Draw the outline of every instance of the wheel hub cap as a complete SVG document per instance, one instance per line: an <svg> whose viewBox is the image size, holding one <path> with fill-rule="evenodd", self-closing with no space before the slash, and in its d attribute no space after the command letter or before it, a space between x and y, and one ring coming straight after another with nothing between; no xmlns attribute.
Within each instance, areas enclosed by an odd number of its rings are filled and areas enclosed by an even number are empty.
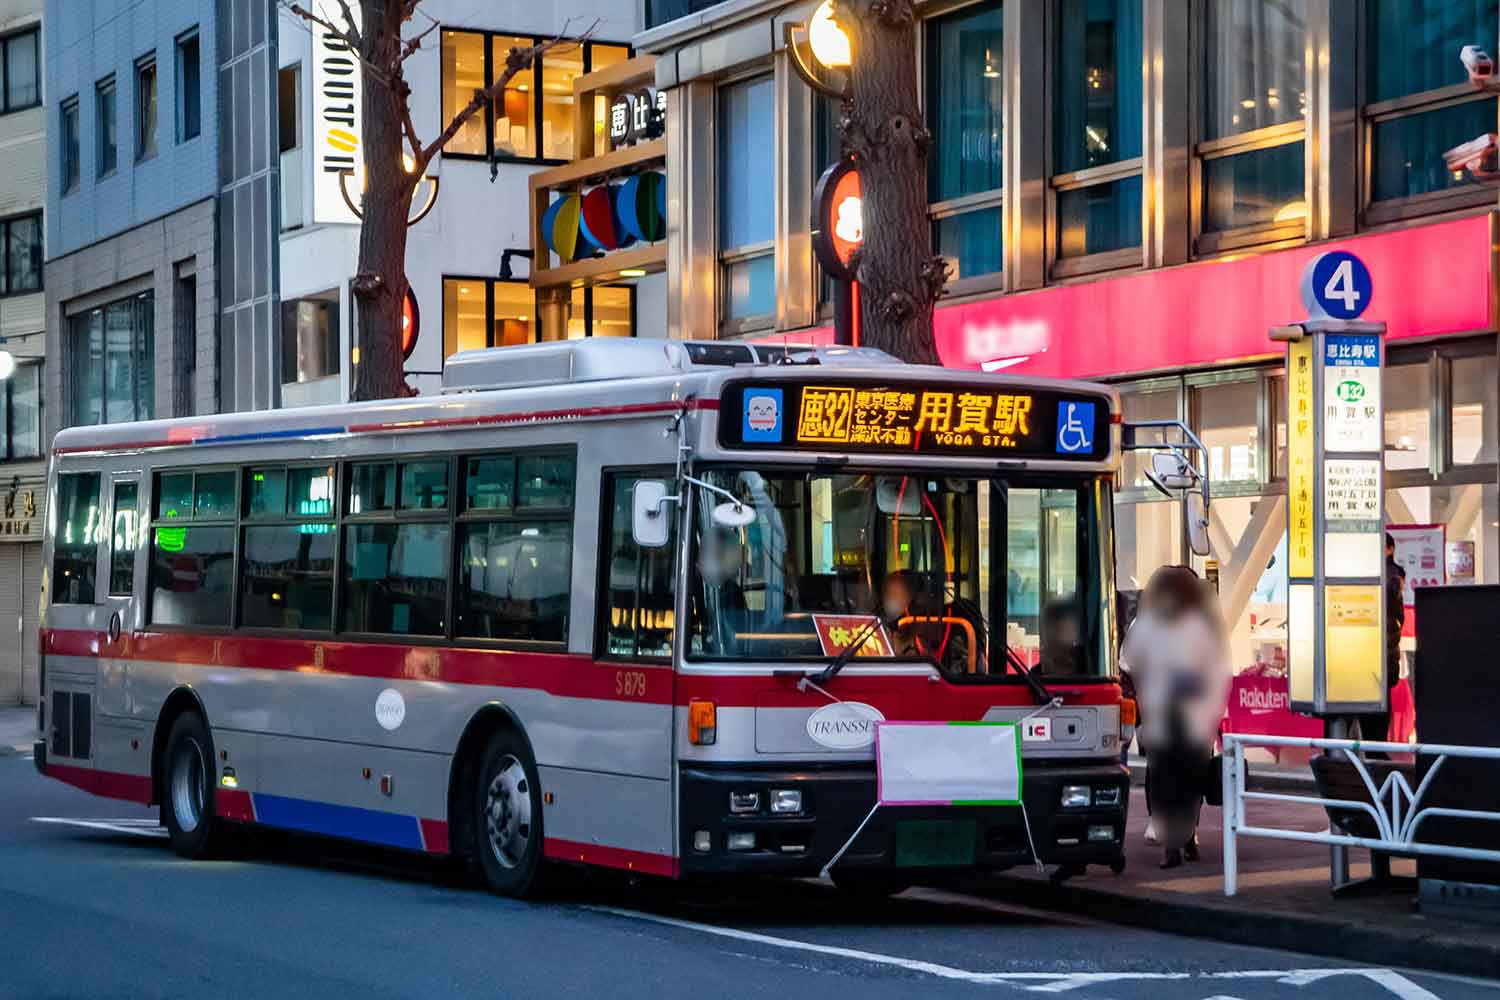
<svg viewBox="0 0 1500 1000"><path fill-rule="evenodd" d="M487 788L485 808L485 819L488 843L495 859L506 868L517 868L525 858L531 831L531 808L530 789L524 767L515 757L509 755L502 759L499 769Z"/></svg>

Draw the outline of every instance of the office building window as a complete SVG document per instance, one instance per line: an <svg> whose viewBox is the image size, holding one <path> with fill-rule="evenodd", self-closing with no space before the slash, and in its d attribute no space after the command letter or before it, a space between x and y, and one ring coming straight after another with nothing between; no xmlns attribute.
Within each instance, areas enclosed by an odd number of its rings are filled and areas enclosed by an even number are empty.
<svg viewBox="0 0 1500 1000"><path fill-rule="evenodd" d="M152 419L154 408L154 295L148 291L69 318L70 372L73 379L71 425L83 425Z"/></svg>
<svg viewBox="0 0 1500 1000"><path fill-rule="evenodd" d="M97 176L101 178L113 173L117 166L117 149L116 88L114 76L110 76L96 85L96 134L97 138L96 159Z"/></svg>
<svg viewBox="0 0 1500 1000"><path fill-rule="evenodd" d="M629 285L607 285L572 289L570 313L567 330L567 339L573 340L591 337L630 337L635 335L635 288Z"/></svg>
<svg viewBox="0 0 1500 1000"><path fill-rule="evenodd" d="M136 129L135 147L137 160L145 160L155 156L157 151L157 110L158 94L156 61L154 54L142 58L136 65L135 123Z"/></svg>
<svg viewBox="0 0 1500 1000"><path fill-rule="evenodd" d="M1500 411L1500 364L1494 354L1486 356L1456 358L1451 363L1451 413L1452 461L1456 466L1495 462L1497 458L1497 415Z"/></svg>
<svg viewBox="0 0 1500 1000"><path fill-rule="evenodd" d="M445 277L443 281L443 307L444 359L461 351L532 343L536 339L534 333L535 297L526 280L495 280L483 278Z"/></svg>
<svg viewBox="0 0 1500 1000"><path fill-rule="evenodd" d="M41 99L39 44L39 31L34 28L6 37L0 44L0 59L4 60L0 72L0 82L3 86L0 96L0 113L10 113L37 106Z"/></svg>
<svg viewBox="0 0 1500 1000"><path fill-rule="evenodd" d="M293 300L283 300L281 304L281 377L284 384L306 382L338 374L340 370L340 327L339 292L335 289Z"/></svg>
<svg viewBox="0 0 1500 1000"><path fill-rule="evenodd" d="M1139 247L1142 235L1142 5L1140 0L1059 0L1054 95L1054 187L1057 192L1057 253L1058 261ZM1119 259L1100 261L1098 267L1132 263L1123 253ZM1098 269L1090 265L1064 267L1061 272Z"/></svg>
<svg viewBox="0 0 1500 1000"><path fill-rule="evenodd" d="M177 129L179 142L185 142L197 137L201 132L200 53L199 36L196 29L178 39L176 47L177 57Z"/></svg>
<svg viewBox="0 0 1500 1000"><path fill-rule="evenodd" d="M773 76L767 75L721 87L718 92L718 147L719 251L722 278L721 313L727 332L770 325L775 309L774 225L776 170L774 142L775 89Z"/></svg>
<svg viewBox="0 0 1500 1000"><path fill-rule="evenodd" d="M281 154L298 148L302 145L301 126L301 65L297 64L281 68L278 72L278 149Z"/></svg>
<svg viewBox="0 0 1500 1000"><path fill-rule="evenodd" d="M1467 82L1465 69L1457 55L1464 44L1492 46L1500 30L1500 0L1370 0L1365 9L1367 66L1365 115L1369 129L1369 222L1385 221L1418 211L1433 211L1492 199L1476 185L1469 192L1455 189L1474 186L1471 173L1448 171L1441 155L1446 149L1497 129L1495 99L1454 87ZM1413 198L1404 214L1399 207L1379 203Z"/></svg>
<svg viewBox="0 0 1500 1000"><path fill-rule="evenodd" d="M19 364L11 377L0 384L0 459L34 458L41 456L40 437L40 363Z"/></svg>
<svg viewBox="0 0 1500 1000"><path fill-rule="evenodd" d="M1201 231L1206 235L1253 228L1247 242L1296 236L1304 231L1306 212L1304 166L1306 0L1287 0L1272 5L1257 0L1220 0L1205 5L1200 135L1197 152L1201 159ZM1202 250L1219 250L1224 243L1210 238L1199 245Z"/></svg>
<svg viewBox="0 0 1500 1000"><path fill-rule="evenodd" d="M60 134L61 138L60 159L60 185L63 193L67 194L77 189L80 178L80 141L78 99L76 95L62 102L60 106Z"/></svg>
<svg viewBox="0 0 1500 1000"><path fill-rule="evenodd" d="M702 11L723 1L721 0L646 0L645 9L645 27L653 28L684 16Z"/></svg>
<svg viewBox="0 0 1500 1000"><path fill-rule="evenodd" d="M38 212L0 222L0 254L4 255L0 263L0 295L29 294L42 290L43 231L42 214Z"/></svg>
<svg viewBox="0 0 1500 1000"><path fill-rule="evenodd" d="M963 279L1002 270L1003 141L1002 12L1000 3L983 3L929 21L925 27L927 124L933 136L928 177L935 247L950 263L950 278Z"/></svg>
<svg viewBox="0 0 1500 1000"><path fill-rule="evenodd" d="M508 160L560 162L572 159L574 148L573 80L581 74L628 59L629 47L603 43L586 42L558 47L512 77L498 97L465 123L444 149L444 156L493 157ZM470 103L476 91L486 89L504 74L507 57L512 48L526 49L545 41L544 37L446 29L441 34L441 114L445 124Z"/></svg>

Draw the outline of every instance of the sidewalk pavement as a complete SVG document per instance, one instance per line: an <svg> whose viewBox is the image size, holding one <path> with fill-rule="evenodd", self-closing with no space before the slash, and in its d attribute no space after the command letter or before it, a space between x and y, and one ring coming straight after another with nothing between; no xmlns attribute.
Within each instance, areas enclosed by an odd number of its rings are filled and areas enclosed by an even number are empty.
<svg viewBox="0 0 1500 1000"><path fill-rule="evenodd" d="M1169 871L1161 869L1162 851L1143 842L1146 814L1143 788L1134 788L1132 796L1126 848L1127 870L1119 877L1097 866L1057 887L1030 868L1013 870L998 878L998 896L1038 908L1073 912L1108 922L1151 927L1163 931L1375 963L1491 977L1500 966L1500 933L1494 925L1428 916L1417 909L1415 883L1362 896L1334 898L1329 889L1329 848L1321 845L1240 837L1238 895L1224 897L1221 810L1204 806L1200 828L1201 860ZM1247 803L1248 819L1266 826L1319 832L1327 830L1327 817L1321 807L1278 803ZM1351 878L1369 875L1368 851L1352 850ZM1392 859L1393 874L1415 876L1415 861Z"/></svg>
<svg viewBox="0 0 1500 1000"><path fill-rule="evenodd" d="M0 706L0 757L18 753L31 753L34 742L38 737L36 728L37 712L35 706Z"/></svg>

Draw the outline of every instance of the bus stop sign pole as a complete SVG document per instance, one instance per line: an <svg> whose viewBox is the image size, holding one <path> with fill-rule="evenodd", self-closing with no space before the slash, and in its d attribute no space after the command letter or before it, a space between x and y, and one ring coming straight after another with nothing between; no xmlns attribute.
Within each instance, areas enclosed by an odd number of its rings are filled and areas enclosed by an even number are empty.
<svg viewBox="0 0 1500 1000"><path fill-rule="evenodd" d="M1384 427L1382 388L1385 324L1361 319L1373 296L1373 285L1364 263L1348 252L1334 251L1315 256L1302 273L1301 292L1308 319L1270 330L1272 339L1286 342L1288 629L1289 690L1292 710L1325 718L1329 737L1346 738L1349 716L1387 711L1388 691L1385 680ZM1336 885L1347 881L1347 849L1334 847L1330 873ZM1369 739L1383 739L1386 734L1361 734Z"/></svg>

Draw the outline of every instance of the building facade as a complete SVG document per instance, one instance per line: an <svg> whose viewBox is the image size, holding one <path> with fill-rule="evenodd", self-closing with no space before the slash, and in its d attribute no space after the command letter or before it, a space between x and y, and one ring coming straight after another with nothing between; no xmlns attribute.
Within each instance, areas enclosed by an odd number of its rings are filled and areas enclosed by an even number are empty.
<svg viewBox="0 0 1500 1000"><path fill-rule="evenodd" d="M1266 338L1268 327L1302 318L1296 285L1303 264L1321 250L1351 248L1370 264L1377 290L1366 317L1387 321L1386 506L1390 522L1440 526L1443 540L1434 576L1453 583L1500 581L1500 387L1496 335L1495 189L1444 167L1444 150L1497 129L1497 99L1470 86L1458 52L1467 43L1500 52L1500 4L1487 0L934 0L918 4L917 54L925 122L933 137L929 171L930 227L952 276L935 321L945 365L1111 381L1123 389L1127 419L1182 418L1204 439L1214 490L1209 558L1188 552L1177 502L1151 490L1139 462L1128 459L1115 504L1120 588L1136 591L1159 565L1190 562L1216 582L1232 628L1237 671L1281 670L1286 660L1286 422L1282 348ZM709 3L642 0L637 50L657 55L657 85L667 90L668 330L672 337L826 338L832 312L809 237L815 180L837 154L836 107L805 84L789 63L783 26L806 21L817 4L750 0Z"/></svg>
<svg viewBox="0 0 1500 1000"><path fill-rule="evenodd" d="M0 366L14 369L0 384L0 638L0 706L35 699L37 688L36 657L37 611L34 584L39 578L45 506L45 465L42 434L43 392L47 368L43 282L46 142L42 60L42 0L8 0L0 3L0 341Z"/></svg>
<svg viewBox="0 0 1500 1000"><path fill-rule="evenodd" d="M445 358L459 350L533 342L541 337L537 298L528 284L531 237L527 177L535 171L570 160L576 124L572 82L580 75L625 61L641 21L632 4L594 0L549 4L507 2L478 5L457 0L425 0L420 12L438 23L405 65L417 135L430 142L474 93L492 82L510 47L525 47L565 32L593 31L587 44L554 48L537 67L514 77L501 99L469 120L431 165L415 201L422 206L436 183L433 209L410 229L406 269L416 304L417 339L406 365L408 382L423 392L437 391ZM359 230L337 187L325 184L328 161L319 141L320 94L314 83L320 46L317 30L285 10L280 17L279 101L281 200L280 394L284 406L349 399L357 349L351 281L357 271ZM574 292L568 336L665 336L665 277L656 275Z"/></svg>

